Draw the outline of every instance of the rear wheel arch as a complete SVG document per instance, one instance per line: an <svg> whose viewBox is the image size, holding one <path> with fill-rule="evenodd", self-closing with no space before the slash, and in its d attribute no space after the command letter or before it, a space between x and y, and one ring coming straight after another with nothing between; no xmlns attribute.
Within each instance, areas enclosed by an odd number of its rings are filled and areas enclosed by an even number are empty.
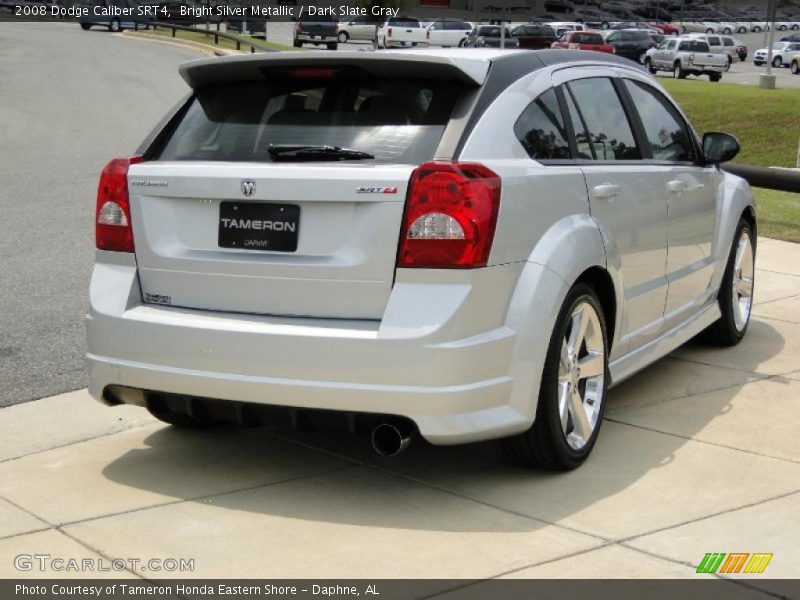
<svg viewBox="0 0 800 600"><path fill-rule="evenodd" d="M613 280L611 276L606 269L598 266L593 266L586 270L580 275L575 283L585 283L591 287L596 293L599 299L605 318L608 336L609 351L613 346L617 312L617 302L616 291Z"/></svg>
<svg viewBox="0 0 800 600"><path fill-rule="evenodd" d="M741 214L741 218L747 222L751 229L755 237L757 238L757 222L754 208L751 206L747 206Z"/></svg>

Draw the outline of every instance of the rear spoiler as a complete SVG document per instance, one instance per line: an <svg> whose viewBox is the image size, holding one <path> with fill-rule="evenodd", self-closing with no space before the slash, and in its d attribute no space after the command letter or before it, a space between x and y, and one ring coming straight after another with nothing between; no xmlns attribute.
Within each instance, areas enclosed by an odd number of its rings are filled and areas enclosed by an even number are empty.
<svg viewBox="0 0 800 600"><path fill-rule="evenodd" d="M257 81L264 78L262 68L273 66L289 67L293 66L304 67L311 66L356 67L374 76L401 78L416 78L454 80L471 85L482 85L487 77L491 62L488 58L468 55L461 57L430 54L417 54L412 51L374 53L361 51L328 53L307 52L264 53L194 60L180 66L179 73L191 88L198 89L209 85L242 81Z"/></svg>

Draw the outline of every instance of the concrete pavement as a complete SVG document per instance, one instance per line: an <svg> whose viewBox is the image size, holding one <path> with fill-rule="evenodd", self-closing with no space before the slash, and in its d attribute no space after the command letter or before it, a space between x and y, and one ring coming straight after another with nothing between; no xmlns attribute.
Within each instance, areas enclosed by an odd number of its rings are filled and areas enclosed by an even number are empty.
<svg viewBox="0 0 800 600"><path fill-rule="evenodd" d="M800 447L797 436L800 385L800 246L762 238L758 246L756 304L748 337L732 350L687 345L610 392L606 422L592 458L581 469L564 475L529 471L505 463L494 442L438 449L420 442L395 459L378 459L363 440L343 436L292 433L278 437L260 430L225 429L187 433L160 424L137 407L104 408L80 391L0 409L0 577L20 576L12 561L20 553L46 553L67 558L190 558L196 562L192 577L407 577L430 578L554 577L604 577L691 578L706 552L769 552L775 555L763 575L741 575L749 585L776 592L770 578L799 578ZM131 577L159 577L131 568L120 574ZM33 572L36 577L75 575L71 573Z"/></svg>

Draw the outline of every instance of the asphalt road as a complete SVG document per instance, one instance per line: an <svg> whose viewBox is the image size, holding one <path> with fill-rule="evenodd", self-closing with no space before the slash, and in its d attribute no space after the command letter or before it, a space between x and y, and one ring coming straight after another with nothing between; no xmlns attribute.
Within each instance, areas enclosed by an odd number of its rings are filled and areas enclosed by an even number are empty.
<svg viewBox="0 0 800 600"><path fill-rule="evenodd" d="M94 244L93 213L99 172L110 158L132 153L150 129L172 105L189 89L176 73L179 63L202 56L197 51L169 45L132 40L102 31L83 32L76 24L26 23L0 23L0 407L86 386L84 320Z"/></svg>

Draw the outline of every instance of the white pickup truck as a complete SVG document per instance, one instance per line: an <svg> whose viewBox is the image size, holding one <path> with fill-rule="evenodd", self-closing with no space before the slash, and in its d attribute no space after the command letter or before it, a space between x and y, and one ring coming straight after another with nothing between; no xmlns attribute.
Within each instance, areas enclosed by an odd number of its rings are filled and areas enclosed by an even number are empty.
<svg viewBox="0 0 800 600"><path fill-rule="evenodd" d="M426 25L418 19L413 17L391 17L380 26L377 33L378 43L378 48L407 47L428 46Z"/></svg>
<svg viewBox="0 0 800 600"><path fill-rule="evenodd" d="M728 64L728 54L711 52L710 48L707 42L686 37L679 37L665 40L656 47L648 50L643 59L644 64L653 75L658 71L672 71L674 78L683 79L689 74L700 75L708 75L711 82L717 82L721 80L723 72Z"/></svg>

